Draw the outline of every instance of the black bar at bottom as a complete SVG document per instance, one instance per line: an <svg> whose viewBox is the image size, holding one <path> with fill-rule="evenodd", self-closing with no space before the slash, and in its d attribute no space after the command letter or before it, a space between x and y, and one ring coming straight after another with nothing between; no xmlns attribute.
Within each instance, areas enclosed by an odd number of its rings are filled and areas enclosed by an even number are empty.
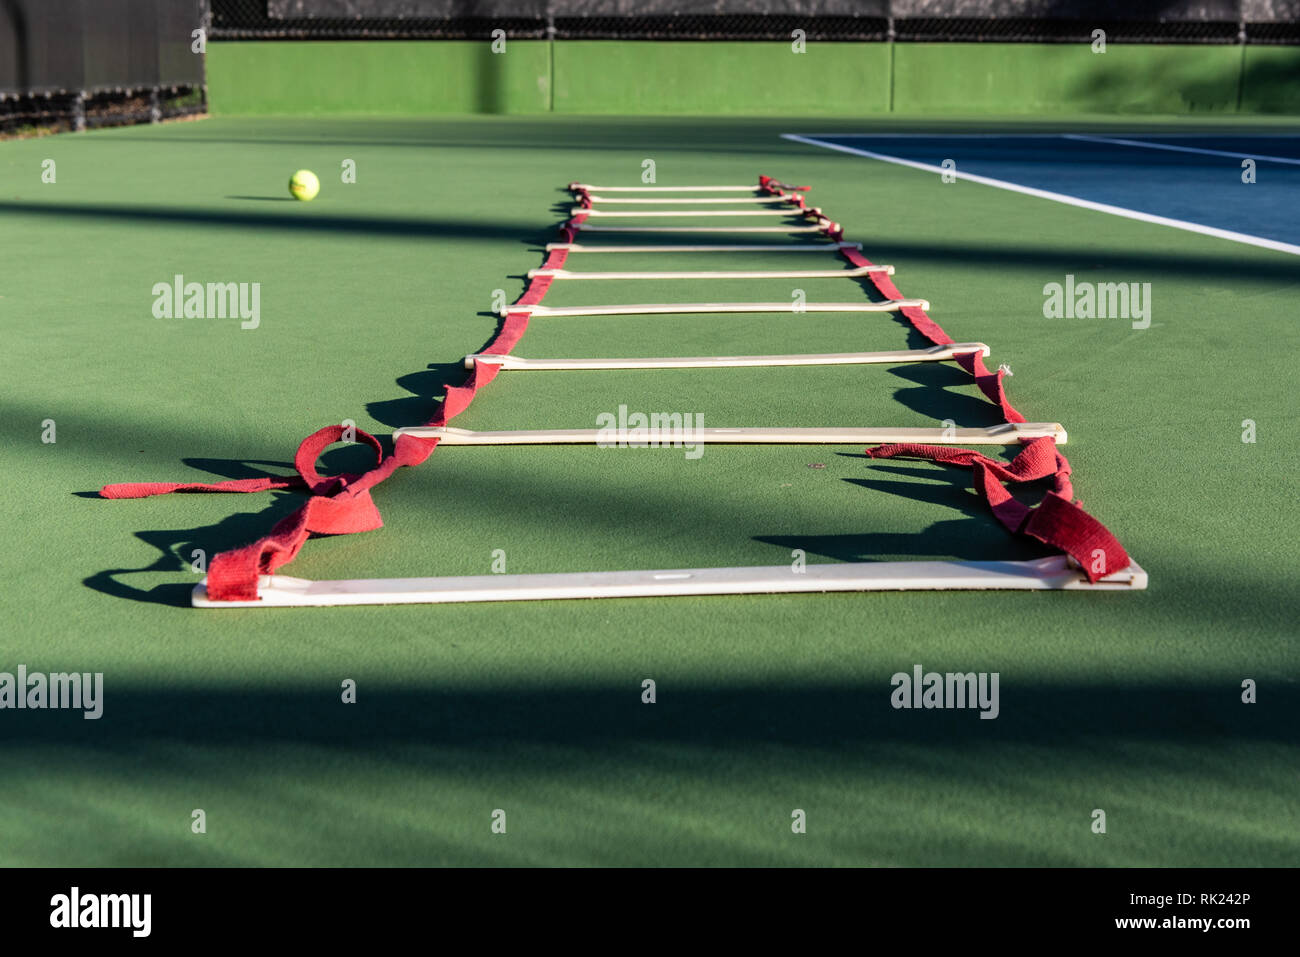
<svg viewBox="0 0 1300 957"><path fill-rule="evenodd" d="M786 936L809 947L832 932L874 942L993 943L1131 938L1134 942L1211 940L1222 949L1272 939L1291 924L1293 871L1257 869L1146 869L598 870L428 870L222 869L200 870L13 869L0 872L7 943L40 938L42 943L154 940L166 945L292 940L298 953L317 943L334 950L350 941L369 943L416 934L429 941L470 938L488 944L521 935L537 944L559 932L565 941L657 939L662 943L705 932L726 936L732 947L751 936L772 947Z"/></svg>

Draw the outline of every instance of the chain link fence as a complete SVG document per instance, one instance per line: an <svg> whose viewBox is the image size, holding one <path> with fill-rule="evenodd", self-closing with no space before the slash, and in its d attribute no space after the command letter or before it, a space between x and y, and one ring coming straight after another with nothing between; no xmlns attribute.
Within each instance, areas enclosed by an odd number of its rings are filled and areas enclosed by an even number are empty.
<svg viewBox="0 0 1300 957"><path fill-rule="evenodd" d="M196 35L207 15L206 0L95 0L94 4L65 0L0 0L0 135L21 135L161 120L201 113L205 109L204 59L195 48Z"/></svg>
<svg viewBox="0 0 1300 957"><path fill-rule="evenodd" d="M1109 43L1300 43L1300 0L1230 0L1180 4L1125 0L1085 4L1077 0L972 0L941 3L930 0L710 0L456 0L211 0L211 36L216 39L287 39L310 40L375 39L487 39L500 29L510 39L742 40L790 41L796 29L808 40L852 42L1089 42L1097 29L1104 30Z"/></svg>

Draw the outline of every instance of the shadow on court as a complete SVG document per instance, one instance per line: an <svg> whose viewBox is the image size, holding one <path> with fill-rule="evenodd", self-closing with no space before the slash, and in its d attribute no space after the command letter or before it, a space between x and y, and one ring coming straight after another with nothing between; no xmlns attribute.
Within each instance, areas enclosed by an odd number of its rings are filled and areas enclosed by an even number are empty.
<svg viewBox="0 0 1300 957"><path fill-rule="evenodd" d="M900 650L872 684L802 684L798 682L721 687L686 684L664 689L659 708L640 707L639 678L623 686L412 687L362 682L363 708L341 708L335 684L316 689L251 687L166 689L119 684L108 689L104 721L59 720L47 713L12 711L0 729L0 747L92 744L97 749L129 749L151 741L189 741L206 746L284 742L340 750L366 751L377 745L443 745L472 748L554 744L618 748L631 742L733 747L762 743L818 749L896 741L977 747L1008 742L1061 746L1084 739L1175 740L1185 743L1250 741L1300 744L1300 686L1275 682L1254 707L1242 707L1238 681L1111 681L1092 683L1025 681L1011 669L1001 675L1001 710L996 721L980 720L967 710L931 710L920 716L889 706L890 673L913 666L913 654ZM473 645L475 634L461 634L457 641Z"/></svg>
<svg viewBox="0 0 1300 957"><path fill-rule="evenodd" d="M1112 118L1097 121L982 117L978 119L874 117L674 117L670 119L608 115L591 117L556 115L547 116L391 118L387 119L331 117L326 131L319 121L308 118L262 117L221 118L225 136L207 124L187 124L162 133L143 125L94 133L97 145L126 145L143 142L182 148L194 143L239 144L262 147L387 147L444 150L526 150L540 153L635 152L645 156L706 153L755 158L803 159L823 151L779 137L783 133L811 133L836 136L881 132L917 135L1058 133L1067 132L1119 135L1150 132L1151 122L1139 115L1124 123ZM1093 73L1091 83L1116 85L1116 94L1131 94L1121 85L1132 82L1132 74L1121 71L1114 74ZM1186 117L1179 130L1222 135L1223 127ZM1285 79L1286 64L1255 64L1251 67L1261 79L1271 72ZM499 94L488 75L478 90L486 106L495 101ZM1286 83L1274 83L1273 90L1288 90ZM1188 84L1188 77L1182 77L1174 89ZM250 130L264 130L268 135L253 135Z"/></svg>
<svg viewBox="0 0 1300 957"><path fill-rule="evenodd" d="M395 428L422 425L431 420L441 405L441 399L447 386L462 384L470 373L461 361L431 364L427 369L401 376L396 380L396 384L411 394L404 397L367 403L366 412L381 424ZM485 348L491 341L490 337L480 348Z"/></svg>
<svg viewBox="0 0 1300 957"><path fill-rule="evenodd" d="M221 227L257 231L315 232L409 238L449 238L460 242L507 240L532 243L552 241L556 234L555 224L539 229L539 222L496 222L476 218L453 219L328 215L286 197L285 201L302 208L293 213L280 213L156 206L119 206L103 204L69 204L15 201L0 201L0 214L47 216L64 221L72 219L142 223L183 228ZM272 197L238 197L242 199L272 200Z"/></svg>
<svg viewBox="0 0 1300 957"><path fill-rule="evenodd" d="M134 536L159 552L153 561L143 567L105 569L86 578L82 583L94 590L117 598L189 608L191 590L200 577L196 572L192 583L168 583L145 589L131 584L133 575L189 572L199 549L207 562L218 553L242 546L266 534L275 523L291 514L305 501L302 493L287 491L231 495L232 506L240 510L214 524L189 528L169 528L138 531ZM256 460L247 461L192 458L183 460L183 464L209 473L213 481L293 474L292 463ZM80 497L99 499L97 492L80 493ZM218 493L173 493L173 497L191 494L222 494Z"/></svg>
<svg viewBox="0 0 1300 957"><path fill-rule="evenodd" d="M1003 420L998 407L984 397L974 385L972 377L953 363L928 362L910 365L890 367L889 374L916 385L897 389L893 393L894 399L906 407L940 423L949 419L961 427L989 427L1001 424ZM992 457L1000 455L1002 450L998 447L990 447L984 452Z"/></svg>
<svg viewBox="0 0 1300 957"><path fill-rule="evenodd" d="M571 685L413 686L359 681L357 705L341 705L339 682L325 679L305 687L158 687L105 680L103 717L88 722L76 711L11 710L0 728L0 752L13 779L11 801L29 820L56 819L36 845L45 862L65 844L80 858L149 865L179 858L191 864L317 860L352 863L484 863L502 849L487 832L490 808L509 809L512 841L552 863L615 855L665 863L699 859L730 863L799 862L1070 865L1089 852L1091 808L1105 807L1114 833L1103 860L1111 864L1159 861L1286 866L1296 855L1292 785L1300 690L1277 681L1257 705L1243 706L1235 679L1062 681L1025 680L1010 662L931 662L901 650L880 661L870 678L843 682L786 681L722 686L661 681L655 706L642 704L639 670L623 682ZM998 718L981 720L978 709L893 709L891 676L919 664L929 671L999 671ZM764 827L789 839L790 807L808 807L822 840L809 850L767 847ZM681 836L684 822L737 822L758 829L750 840ZM205 808L214 836L190 836L190 808ZM1047 827L1057 840L1028 847L1023 830ZM465 648L480 637L471 631L454 638Z"/></svg>
<svg viewBox="0 0 1300 957"><path fill-rule="evenodd" d="M511 241L536 245L556 240L559 225L549 218L546 223L458 218L341 216L304 208L291 213L280 213L171 207L0 201L0 214L100 221L139 222L182 228L208 227L402 237L453 239L457 241ZM1162 252L1155 250L1102 250L1090 247L1028 245L1013 243L918 240L900 233L863 244L869 256L873 245L888 253L888 260L904 269L908 258L940 260L950 268L965 265L1013 270L1043 270L1055 275L1076 271L1081 261L1102 267L1141 270L1144 276L1204 280L1208 276L1230 274L1242 278L1289 282L1300 280L1300 259L1253 249L1245 251L1228 243L1215 255Z"/></svg>

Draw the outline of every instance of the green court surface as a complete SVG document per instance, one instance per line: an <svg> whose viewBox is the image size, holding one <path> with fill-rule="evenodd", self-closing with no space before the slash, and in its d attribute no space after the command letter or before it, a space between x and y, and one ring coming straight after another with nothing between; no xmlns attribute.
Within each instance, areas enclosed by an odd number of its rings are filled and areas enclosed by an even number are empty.
<svg viewBox="0 0 1300 957"><path fill-rule="evenodd" d="M5 509L0 670L103 672L104 715L8 710L0 723L0 863L11 865L628 864L681 865L1285 865L1297 861L1297 683L1295 362L1300 259L1284 254L1053 203L780 139L810 126L796 121L545 116L417 119L218 119L0 143ZM210 555L253 541L305 500L299 492L99 500L104 483L286 476L301 438L344 418L377 435L428 420L444 385L464 377L460 359L492 338L494 291L513 302L570 202L565 183L638 184L644 159L655 160L658 184L753 183L762 172L802 185L893 278L958 341L984 341L1011 370L1010 399L1031 420L1065 424L1076 494L1151 574L1142 593L934 593L649 599L364 608L206 611L189 608L194 550ZM286 573L311 579L488 574L499 550L510 573L783 564L800 548L811 562L1035 557L1045 552L1006 534L972 490L969 470L864 458L861 447L709 447L697 461L674 449L444 448L376 489L384 529L310 541ZM706 425L994 425L998 413L954 366L502 373L454 424L471 429L586 427L616 409L700 413ZM745 354L902 349L921 344L892 314L535 318L515 352L526 357ZM854 280L556 283L545 304L721 300L861 300ZM1262 121L951 121L818 120L813 131L1274 130ZM890 708L891 674L924 670L1000 674L1000 715ZM1116 319L1044 319L1043 286L1065 278L1151 283L1151 328ZM189 282L260 282L260 326L244 331L236 319L155 319L152 286L180 274ZM570 258L567 269L703 269L698 256ZM305 166L325 184L313 204L290 202L284 182ZM360 472L372 459L362 447L335 447L322 468ZM707 266L736 269L759 261L718 254ZM1258 704L1241 703L1243 680L1258 682ZM207 833L191 834L192 810L206 811ZM357 704L340 703L344 680L357 682ZM793 810L807 812L807 834L791 833ZM343 161L355 160L356 184L339 182ZM657 703L642 704L643 680L656 681Z"/></svg>

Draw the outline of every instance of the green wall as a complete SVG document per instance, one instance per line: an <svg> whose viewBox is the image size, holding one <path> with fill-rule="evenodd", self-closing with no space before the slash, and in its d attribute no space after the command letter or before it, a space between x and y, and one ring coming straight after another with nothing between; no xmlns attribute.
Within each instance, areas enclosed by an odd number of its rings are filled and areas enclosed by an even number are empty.
<svg viewBox="0 0 1300 957"><path fill-rule="evenodd" d="M898 44L895 48L895 110L904 113L1037 113L1058 111L1096 113L1177 113L1236 110L1242 48L1234 46L1126 46L1109 44L1104 52L1094 53L1087 44Z"/></svg>
<svg viewBox="0 0 1300 957"><path fill-rule="evenodd" d="M887 44L812 43L803 54L794 53L789 42L658 42L562 41L555 43L555 111L570 113L726 114L794 113L799 114L880 113L889 111L890 50Z"/></svg>
<svg viewBox="0 0 1300 957"><path fill-rule="evenodd" d="M493 54L487 41L258 42L210 43L207 53L207 82L213 111L225 114L331 114L530 113L550 110L551 55L547 41L509 41L505 54Z"/></svg>
<svg viewBox="0 0 1300 957"><path fill-rule="evenodd" d="M1300 113L1300 47L1247 47L1243 67L1241 110L1245 112Z"/></svg>
<svg viewBox="0 0 1300 957"><path fill-rule="evenodd" d="M1105 53L1094 53L1088 44L908 44L810 43L802 54L779 42L509 41L505 53L493 54L488 41L334 42L213 42L206 57L212 111L223 114L379 114L488 113L815 115L926 114L1300 112L1300 47L1109 45Z"/></svg>

